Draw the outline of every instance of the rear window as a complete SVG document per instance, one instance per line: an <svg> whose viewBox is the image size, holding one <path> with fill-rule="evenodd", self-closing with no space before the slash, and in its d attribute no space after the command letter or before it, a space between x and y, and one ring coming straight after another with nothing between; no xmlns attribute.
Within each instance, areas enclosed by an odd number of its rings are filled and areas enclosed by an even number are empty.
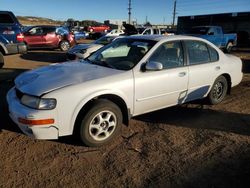
<svg viewBox="0 0 250 188"><path fill-rule="evenodd" d="M6 14L0 13L0 24L13 24L14 22L13 18L8 14Z"/></svg>

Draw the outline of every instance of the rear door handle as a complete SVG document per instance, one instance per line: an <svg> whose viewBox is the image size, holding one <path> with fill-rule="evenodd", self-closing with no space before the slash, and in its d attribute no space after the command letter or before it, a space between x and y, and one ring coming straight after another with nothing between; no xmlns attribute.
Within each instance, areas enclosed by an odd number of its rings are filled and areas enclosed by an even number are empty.
<svg viewBox="0 0 250 188"><path fill-rule="evenodd" d="M180 72L179 75L179 77L184 77L186 74L186 72Z"/></svg>

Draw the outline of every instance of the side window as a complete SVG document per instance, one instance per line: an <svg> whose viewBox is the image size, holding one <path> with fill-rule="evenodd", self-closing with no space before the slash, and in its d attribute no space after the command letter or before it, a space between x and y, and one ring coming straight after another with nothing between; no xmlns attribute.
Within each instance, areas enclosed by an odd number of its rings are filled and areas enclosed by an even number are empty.
<svg viewBox="0 0 250 188"><path fill-rule="evenodd" d="M30 28L29 33L31 35L39 35L43 33L43 31L41 27L35 27L31 29Z"/></svg>
<svg viewBox="0 0 250 188"><path fill-rule="evenodd" d="M158 29L153 29L154 34L159 34Z"/></svg>
<svg viewBox="0 0 250 188"><path fill-rule="evenodd" d="M216 50L213 48L209 46L208 46L210 57L210 61L213 62L218 61L219 60L219 56Z"/></svg>
<svg viewBox="0 0 250 188"><path fill-rule="evenodd" d="M43 31L44 34L51 33L55 32L55 28L51 27L45 27L44 26Z"/></svg>
<svg viewBox="0 0 250 188"><path fill-rule="evenodd" d="M212 35L216 34L216 32L214 28L213 27L209 29L208 34Z"/></svg>
<svg viewBox="0 0 250 188"><path fill-rule="evenodd" d="M184 59L182 46L180 41L175 41L173 42L169 42L165 43L158 47L158 48L153 54L150 58L149 61L153 61L157 62L162 63L164 69L180 67L184 65Z"/></svg>
<svg viewBox="0 0 250 188"><path fill-rule="evenodd" d="M208 49L206 43L199 41L185 41L186 46L188 53L189 60L189 64L192 65L201 64L210 62L210 58Z"/></svg>

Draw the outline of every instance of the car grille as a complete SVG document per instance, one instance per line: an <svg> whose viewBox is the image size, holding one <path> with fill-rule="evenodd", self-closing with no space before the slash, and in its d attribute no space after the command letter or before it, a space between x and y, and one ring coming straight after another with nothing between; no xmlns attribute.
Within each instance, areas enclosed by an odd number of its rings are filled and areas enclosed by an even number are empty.
<svg viewBox="0 0 250 188"><path fill-rule="evenodd" d="M23 96L25 94L23 93L19 90L16 88L15 89L17 98L18 98L20 101Z"/></svg>

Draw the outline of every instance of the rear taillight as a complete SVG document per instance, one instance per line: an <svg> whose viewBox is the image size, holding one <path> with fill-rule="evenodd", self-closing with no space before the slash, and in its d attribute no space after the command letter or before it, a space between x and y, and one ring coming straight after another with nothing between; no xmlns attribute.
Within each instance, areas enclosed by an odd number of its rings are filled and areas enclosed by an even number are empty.
<svg viewBox="0 0 250 188"><path fill-rule="evenodd" d="M23 42L24 40L24 35L21 33L20 33L16 35L16 38L18 42Z"/></svg>

